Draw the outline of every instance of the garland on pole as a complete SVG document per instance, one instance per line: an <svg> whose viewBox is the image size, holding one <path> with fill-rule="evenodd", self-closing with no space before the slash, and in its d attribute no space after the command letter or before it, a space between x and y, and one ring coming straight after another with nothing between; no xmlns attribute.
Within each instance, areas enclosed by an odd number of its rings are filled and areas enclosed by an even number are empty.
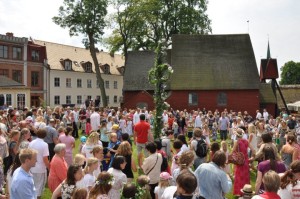
<svg viewBox="0 0 300 199"><path fill-rule="evenodd" d="M149 71L149 80L151 84L155 86L154 93L155 114L154 119L154 138L159 138L163 127L162 115L164 110L170 106L165 102L168 96L166 91L167 85L167 84L173 71L172 67L168 64L164 62L164 50L162 50L162 46L160 43L156 50L156 59L154 67Z"/></svg>

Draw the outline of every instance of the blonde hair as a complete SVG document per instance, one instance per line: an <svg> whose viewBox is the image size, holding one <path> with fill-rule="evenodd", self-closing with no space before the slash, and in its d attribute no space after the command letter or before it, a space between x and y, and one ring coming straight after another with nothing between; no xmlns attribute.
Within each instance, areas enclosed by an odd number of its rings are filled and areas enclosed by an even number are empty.
<svg viewBox="0 0 300 199"><path fill-rule="evenodd" d="M20 161L22 164L25 163L26 159L27 159L31 160L34 155L37 155L38 152L36 150L29 148L25 149L22 149L20 152L19 157Z"/></svg>
<svg viewBox="0 0 300 199"><path fill-rule="evenodd" d="M132 153L132 148L128 141L122 141L117 150L117 154L120 155L124 156L131 155Z"/></svg>
<svg viewBox="0 0 300 199"><path fill-rule="evenodd" d="M160 179L159 186L159 187L164 188L170 186L170 181L165 179Z"/></svg>
<svg viewBox="0 0 300 199"><path fill-rule="evenodd" d="M97 145L99 140L99 135L96 131L92 131L88 138L87 139L86 144L89 145Z"/></svg>
<svg viewBox="0 0 300 199"><path fill-rule="evenodd" d="M110 139L113 138L117 138L117 134L113 132L111 133L110 134Z"/></svg>
<svg viewBox="0 0 300 199"><path fill-rule="evenodd" d="M194 160L194 153L190 150L183 152L179 158L180 171L181 170L182 170L191 166Z"/></svg>
<svg viewBox="0 0 300 199"><path fill-rule="evenodd" d="M254 133L255 135L256 131L256 127L252 124L249 124L248 127L248 132L249 134Z"/></svg>
<svg viewBox="0 0 300 199"><path fill-rule="evenodd" d="M77 164L82 165L85 159L85 156L81 154L76 154L74 158L74 162L73 160L74 164Z"/></svg>
<svg viewBox="0 0 300 199"><path fill-rule="evenodd" d="M99 152L103 151L103 147L101 146L95 146L91 151L90 153L94 155L97 153L99 153Z"/></svg>
<svg viewBox="0 0 300 199"><path fill-rule="evenodd" d="M222 141L221 144L221 149L223 152L227 152L228 148L227 146L227 142L226 141Z"/></svg>
<svg viewBox="0 0 300 199"><path fill-rule="evenodd" d="M75 189L73 193L72 198L77 199L86 199L88 195L88 192L86 188L78 188L76 189Z"/></svg>
<svg viewBox="0 0 300 199"><path fill-rule="evenodd" d="M264 184L265 190L269 192L273 192L277 193L278 189L279 191L280 185L280 178L279 176L275 171L271 170L269 171L268 172L264 174L263 179L264 180L262 180Z"/></svg>
<svg viewBox="0 0 300 199"><path fill-rule="evenodd" d="M93 157L91 157L87 159L87 161L86 165L84 169L85 174L86 173L90 172L90 167L95 164L97 163L98 165L98 159Z"/></svg>

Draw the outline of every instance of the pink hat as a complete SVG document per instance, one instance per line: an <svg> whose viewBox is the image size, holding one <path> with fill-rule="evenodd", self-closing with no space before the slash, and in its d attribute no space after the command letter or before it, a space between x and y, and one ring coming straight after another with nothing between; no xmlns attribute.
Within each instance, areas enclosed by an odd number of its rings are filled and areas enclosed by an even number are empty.
<svg viewBox="0 0 300 199"><path fill-rule="evenodd" d="M160 175L160 179L164 180L168 180L172 178L168 172L162 172Z"/></svg>

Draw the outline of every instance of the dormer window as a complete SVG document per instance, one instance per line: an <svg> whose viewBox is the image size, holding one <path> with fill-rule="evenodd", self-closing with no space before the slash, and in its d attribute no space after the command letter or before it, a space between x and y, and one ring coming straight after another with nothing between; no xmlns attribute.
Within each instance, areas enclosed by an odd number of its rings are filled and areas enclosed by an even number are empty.
<svg viewBox="0 0 300 199"><path fill-rule="evenodd" d="M35 50L32 50L31 55L32 61L39 61L39 51Z"/></svg>
<svg viewBox="0 0 300 199"><path fill-rule="evenodd" d="M107 64L105 64L104 67L104 73L106 74L110 74L110 66Z"/></svg>
<svg viewBox="0 0 300 199"><path fill-rule="evenodd" d="M66 71L71 71L72 69L72 62L68 60L65 60L64 62L64 66Z"/></svg>
<svg viewBox="0 0 300 199"><path fill-rule="evenodd" d="M91 73L92 71L92 64L88 62L88 63L85 64L86 72L87 72Z"/></svg>

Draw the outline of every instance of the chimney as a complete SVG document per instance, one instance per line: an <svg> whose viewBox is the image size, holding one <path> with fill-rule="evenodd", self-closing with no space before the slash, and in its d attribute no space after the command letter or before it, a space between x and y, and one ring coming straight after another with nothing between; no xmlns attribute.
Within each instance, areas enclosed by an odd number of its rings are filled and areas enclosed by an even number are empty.
<svg viewBox="0 0 300 199"><path fill-rule="evenodd" d="M7 31L6 36L13 37L14 36L12 32L8 32Z"/></svg>

